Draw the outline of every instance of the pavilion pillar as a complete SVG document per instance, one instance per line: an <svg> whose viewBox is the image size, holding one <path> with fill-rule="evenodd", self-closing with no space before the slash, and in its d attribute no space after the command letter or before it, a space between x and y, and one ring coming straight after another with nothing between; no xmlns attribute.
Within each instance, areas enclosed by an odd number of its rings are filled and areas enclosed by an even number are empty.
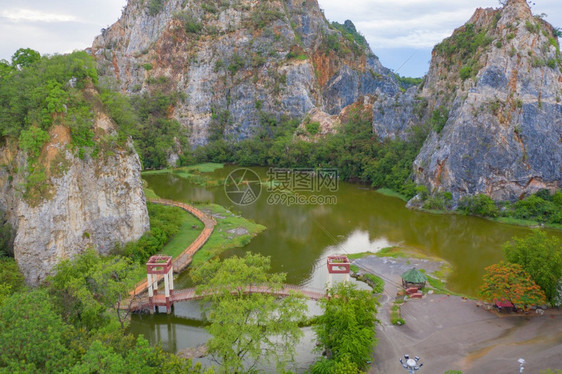
<svg viewBox="0 0 562 374"><path fill-rule="evenodd" d="M170 271L168 275L169 277L169 285L170 295L173 295L174 287L173 271Z"/></svg>
<svg viewBox="0 0 562 374"><path fill-rule="evenodd" d="M149 299L149 305L150 313L152 314L154 309L153 300L154 293L153 290L152 278L152 274L148 273L147 274L148 293Z"/></svg>
<svg viewBox="0 0 562 374"><path fill-rule="evenodd" d="M166 308L166 312L169 314L171 312L170 303L170 291L169 278L169 274L165 274L164 277L165 290Z"/></svg>

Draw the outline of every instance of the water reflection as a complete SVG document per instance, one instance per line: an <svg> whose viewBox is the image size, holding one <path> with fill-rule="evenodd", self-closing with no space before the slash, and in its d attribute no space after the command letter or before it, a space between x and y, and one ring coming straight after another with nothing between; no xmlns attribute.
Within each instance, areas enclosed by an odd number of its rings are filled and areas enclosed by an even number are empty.
<svg viewBox="0 0 562 374"><path fill-rule="evenodd" d="M319 289L324 286L327 278L326 257L331 254L377 251L384 247L401 244L415 248L427 254L444 258L452 264L453 271L449 278L449 286L452 290L475 296L485 267L502 259L502 244L515 236L524 236L530 232L528 228L499 224L478 218L455 215L437 215L406 209L404 202L398 199L387 197L354 184L341 183L336 194L338 201L337 205L268 205L267 200L268 193L264 191L256 203L242 207L234 206L228 199L222 187L206 188L194 185L171 174L162 174L143 177L160 197L183 201L214 202L266 226L267 230L252 240L247 247L227 251L221 256L243 255L245 251L256 252L272 258L272 272L287 272L287 282ZM166 350L175 351L201 344L207 340L208 335L201 327L199 306L195 303L183 303L175 306L174 315L162 315L135 317L131 327L132 332L145 334L151 342L161 342ZM307 328L307 337L299 348L299 366L307 367L307 362L313 362L313 332ZM188 271L184 272L176 282L176 288L191 287ZM214 172L224 178L232 168L227 167ZM265 181L266 168L254 168ZM318 306L311 302L312 313L319 313ZM562 233L558 231L550 232L562 238Z"/></svg>

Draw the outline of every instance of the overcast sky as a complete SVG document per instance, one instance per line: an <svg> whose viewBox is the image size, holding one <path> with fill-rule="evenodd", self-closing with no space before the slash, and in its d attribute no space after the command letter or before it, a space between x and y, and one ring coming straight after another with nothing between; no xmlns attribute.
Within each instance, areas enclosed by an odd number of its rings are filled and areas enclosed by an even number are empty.
<svg viewBox="0 0 562 374"><path fill-rule="evenodd" d="M499 7L499 0L319 0L320 5L324 10L328 19L342 22L348 19L352 20L359 31L365 35L375 54L378 55L384 65L405 76L422 76L427 72L432 47L469 19L476 7ZM9 59L18 48L27 47L37 50L42 53L63 53L78 49L89 47L101 28L109 26L118 19L127 0L0 0L0 49L0 59ZM547 13L547 21L557 27L562 26L562 0L536 0L532 8L535 14Z"/></svg>

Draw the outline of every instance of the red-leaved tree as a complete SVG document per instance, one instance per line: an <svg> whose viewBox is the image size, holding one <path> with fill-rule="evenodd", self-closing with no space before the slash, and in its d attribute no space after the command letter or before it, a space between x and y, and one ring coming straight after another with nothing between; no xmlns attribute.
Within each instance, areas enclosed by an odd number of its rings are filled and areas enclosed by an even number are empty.
<svg viewBox="0 0 562 374"><path fill-rule="evenodd" d="M489 301L499 300L504 301L509 301L514 304L531 306L544 304L546 301L545 292L532 280L530 275L518 264L506 263L502 261L500 263L485 267L486 273L483 278L483 283L480 289L480 294L484 300Z"/></svg>

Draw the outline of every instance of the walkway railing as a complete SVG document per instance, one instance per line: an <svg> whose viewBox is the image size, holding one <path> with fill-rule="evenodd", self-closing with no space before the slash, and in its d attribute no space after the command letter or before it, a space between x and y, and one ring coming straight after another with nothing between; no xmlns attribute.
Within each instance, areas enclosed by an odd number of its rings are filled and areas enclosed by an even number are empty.
<svg viewBox="0 0 562 374"><path fill-rule="evenodd" d="M209 238L214 230L215 225L217 224L215 219L207 215L198 209L185 203L162 199L149 199L151 203L170 206L176 206L188 212L200 220L205 226L204 228L197 238L184 249L184 251L173 260L173 268L175 273L178 273L185 269L192 261L193 257L198 250L202 248ZM128 293L133 297L142 293L147 290L148 286L146 279L137 284L134 289ZM164 276L159 276L157 281L160 281Z"/></svg>
<svg viewBox="0 0 562 374"><path fill-rule="evenodd" d="M286 297L295 292L300 293L305 297L314 300L318 300L326 297L326 291L309 288L304 288L299 286L286 284L281 288L277 289L273 289L269 287L256 285L246 287L246 289L242 292L245 294L251 294L258 293L282 297ZM170 301L172 305L178 302L182 302L194 300L200 300L214 293L197 294L195 287L186 289L174 290L173 294L170 297ZM131 304L130 309L132 311L146 310L150 308L149 298L146 296L137 300ZM152 306L166 306L166 297L162 294L158 294L153 297ZM232 292L235 293L239 293L239 289Z"/></svg>

